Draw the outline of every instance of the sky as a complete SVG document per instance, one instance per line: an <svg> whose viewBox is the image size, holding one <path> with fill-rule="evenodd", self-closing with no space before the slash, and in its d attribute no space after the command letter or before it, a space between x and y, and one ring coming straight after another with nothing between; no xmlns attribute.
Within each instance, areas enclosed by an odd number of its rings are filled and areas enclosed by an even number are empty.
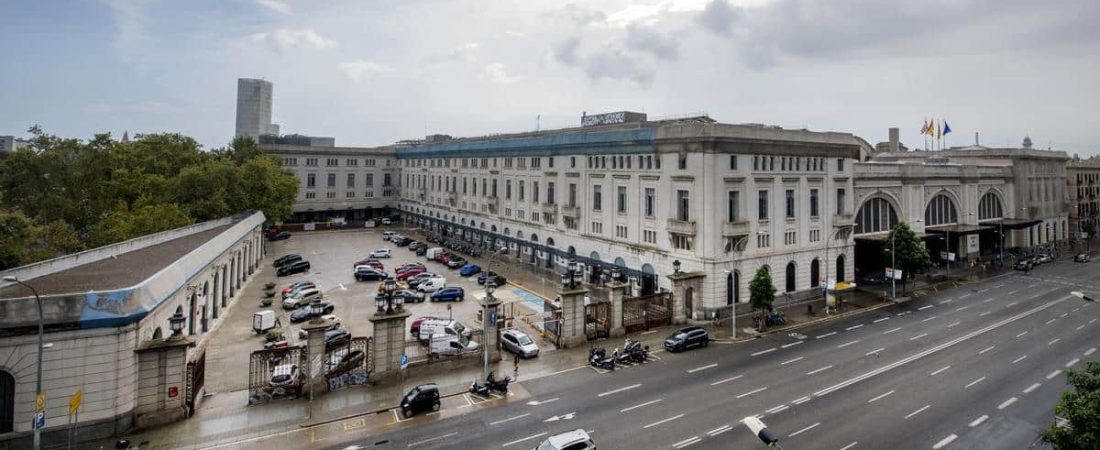
<svg viewBox="0 0 1100 450"><path fill-rule="evenodd" d="M194 137L208 149L226 145L234 131L236 78L263 78L274 82L274 119L283 132L335 137L341 146L377 146L437 133L466 136L578 126L581 114L627 110L647 113L651 119L705 113L723 123L755 123L853 133L874 144L887 139L887 128L900 127L902 142L911 148L924 146L920 125L932 116L950 123L947 145L972 145L977 131L984 146L1017 146L1029 134L1037 147L1059 149L1086 157L1100 152L1100 33L1093 31L1100 18L1099 0L958 0L654 0L650 1L588 0L582 2L475 0L346 1L342 0L72 0L66 1L6 0L0 8L5 24L0 49L7 62L0 76L0 133L21 136L35 123L51 134L89 139L94 134L177 132Z"/></svg>

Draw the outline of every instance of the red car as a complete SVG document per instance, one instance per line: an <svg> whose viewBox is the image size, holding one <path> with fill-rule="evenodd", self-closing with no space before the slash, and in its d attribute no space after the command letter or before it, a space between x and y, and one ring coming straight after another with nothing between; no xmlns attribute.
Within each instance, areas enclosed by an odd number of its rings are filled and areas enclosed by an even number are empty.
<svg viewBox="0 0 1100 450"><path fill-rule="evenodd" d="M436 317L428 316L423 316L425 317L420 317L413 320L410 326L410 333L414 336L419 337L419 331L421 323L425 320L431 320L436 319Z"/></svg>
<svg viewBox="0 0 1100 450"><path fill-rule="evenodd" d="M353 268L364 265L370 266L375 269L381 271L385 271L383 264L379 261L375 259L371 258L361 260L357 261L353 264Z"/></svg>
<svg viewBox="0 0 1100 450"><path fill-rule="evenodd" d="M426 269L422 267L413 267L400 272L396 275L396 279L400 281L406 280L421 273L426 272Z"/></svg>
<svg viewBox="0 0 1100 450"><path fill-rule="evenodd" d="M450 253L444 252L442 252L437 255L436 256L435 261L444 264L446 264L454 255Z"/></svg>
<svg viewBox="0 0 1100 450"><path fill-rule="evenodd" d="M425 268L426 267L422 264L418 263L408 263L410 264L405 264L401 265L396 268L396 271L399 272L412 268L417 267L421 268Z"/></svg>

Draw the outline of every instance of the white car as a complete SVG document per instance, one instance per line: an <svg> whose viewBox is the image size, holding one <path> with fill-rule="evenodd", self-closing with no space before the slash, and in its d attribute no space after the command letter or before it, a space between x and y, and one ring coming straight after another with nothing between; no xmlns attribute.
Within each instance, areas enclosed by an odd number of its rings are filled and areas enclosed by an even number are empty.
<svg viewBox="0 0 1100 450"><path fill-rule="evenodd" d="M386 241L390 241L392 237L397 233L393 231L387 231L383 233L383 239Z"/></svg>
<svg viewBox="0 0 1100 450"><path fill-rule="evenodd" d="M429 279L421 283L417 286L417 290L424 292L434 292L438 290L446 287L446 279L442 277L438 277Z"/></svg>
<svg viewBox="0 0 1100 450"><path fill-rule="evenodd" d="M324 299L323 292L316 288L307 288L283 299L282 305L284 309L296 309L301 306L308 304L315 298L320 299Z"/></svg>
<svg viewBox="0 0 1100 450"><path fill-rule="evenodd" d="M380 249L373 252L370 256L373 258L388 258L392 257L390 249Z"/></svg>
<svg viewBox="0 0 1100 450"><path fill-rule="evenodd" d="M550 437L539 445L535 450L579 450L596 449L596 445L589 435L581 428L576 430L562 433Z"/></svg>
<svg viewBox="0 0 1100 450"><path fill-rule="evenodd" d="M330 322L328 328L327 326L326 331L334 330L340 328L340 319L334 315L330 314L328 315L323 315L322 319ZM298 335L301 340L304 340L308 338L308 334L305 330L299 329Z"/></svg>
<svg viewBox="0 0 1100 450"><path fill-rule="evenodd" d="M508 351L518 355L524 358L528 358L537 357L539 353L539 346L529 336L522 332L517 330L508 330L501 335L501 343L503 348Z"/></svg>
<svg viewBox="0 0 1100 450"><path fill-rule="evenodd" d="M384 225L392 225L392 221L388 218L384 218L382 219L381 220L381 224Z"/></svg>

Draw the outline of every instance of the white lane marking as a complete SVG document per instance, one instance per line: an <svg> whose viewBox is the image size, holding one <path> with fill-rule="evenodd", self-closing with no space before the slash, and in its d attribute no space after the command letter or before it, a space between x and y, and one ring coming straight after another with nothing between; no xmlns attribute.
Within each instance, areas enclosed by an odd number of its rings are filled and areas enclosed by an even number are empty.
<svg viewBox="0 0 1100 450"><path fill-rule="evenodd" d="M435 441L444 439L451 436L458 434L457 432L452 432L445 435L435 437L415 442L408 444L408 447L412 447L423 444Z"/></svg>
<svg viewBox="0 0 1100 450"><path fill-rule="evenodd" d="M927 336L927 333L922 333L922 334L915 336L914 336L909 339L910 341L914 340Z"/></svg>
<svg viewBox="0 0 1100 450"><path fill-rule="evenodd" d="M876 401L886 397L894 393L896 391L892 390L891 390L887 392L873 398L868 401L868 403L872 403Z"/></svg>
<svg viewBox="0 0 1100 450"><path fill-rule="evenodd" d="M717 367L718 363L715 363L704 366L703 366L688 370L687 373L693 373L712 368Z"/></svg>
<svg viewBox="0 0 1100 450"><path fill-rule="evenodd" d="M516 440L508 442L503 444L502 447L505 447L522 442L534 439L548 434L547 432L544 432Z"/></svg>
<svg viewBox="0 0 1100 450"><path fill-rule="evenodd" d="M884 348L879 348L865 354L865 356L870 356L881 352L884 351Z"/></svg>
<svg viewBox="0 0 1100 450"><path fill-rule="evenodd" d="M799 361L805 358L801 356L787 361L782 362L781 365L785 365Z"/></svg>
<svg viewBox="0 0 1100 450"><path fill-rule="evenodd" d="M766 385L765 387L759 388L739 395L734 398L739 399L740 399L748 396L753 394L761 392L767 389Z"/></svg>
<svg viewBox="0 0 1100 450"><path fill-rule="evenodd" d="M816 339L820 339L831 336L837 334L837 333L835 330L834 332L830 332L822 335L816 336Z"/></svg>
<svg viewBox="0 0 1100 450"><path fill-rule="evenodd" d="M602 397L625 391L636 388L641 386L641 383L632 385L613 390L598 394L598 397Z"/></svg>
<svg viewBox="0 0 1100 450"><path fill-rule="evenodd" d="M1080 307L1076 308L1075 308L1071 311L1074 313L1078 312L1080 309Z"/></svg>
<svg viewBox="0 0 1100 450"><path fill-rule="evenodd" d="M938 302L940 304L945 304L949 303L953 301L953 299L948 299Z"/></svg>
<svg viewBox="0 0 1100 450"><path fill-rule="evenodd" d="M933 450L938 450L944 447L954 441L958 436L955 434L951 434L943 439L937 443L932 446Z"/></svg>
<svg viewBox="0 0 1100 450"><path fill-rule="evenodd" d="M897 331L901 329L901 327L897 327L886 331L882 333L885 334L889 334Z"/></svg>
<svg viewBox="0 0 1100 450"><path fill-rule="evenodd" d="M846 331L851 331L860 328L864 326L864 324L859 324L854 326L848 327L847 326Z"/></svg>
<svg viewBox="0 0 1100 450"><path fill-rule="evenodd" d="M992 350L996 347L994 346L990 346L978 352L978 355L980 355Z"/></svg>
<svg viewBox="0 0 1100 450"><path fill-rule="evenodd" d="M1090 324L1091 324L1097 321L1097 320L1098 319L1094 318L1092 319L1087 323Z"/></svg>
<svg viewBox="0 0 1100 450"><path fill-rule="evenodd" d="M1056 338L1048 343L1048 346L1052 345L1060 341L1060 338Z"/></svg>
<svg viewBox="0 0 1100 450"><path fill-rule="evenodd" d="M711 386L716 386L714 385L722 384L727 382L736 380L741 378L744 375L738 375L736 376L735 376L711 383Z"/></svg>
<svg viewBox="0 0 1100 450"><path fill-rule="evenodd" d="M790 434L789 437L793 437L804 432L814 428L820 425L820 422L814 424Z"/></svg>
<svg viewBox="0 0 1100 450"><path fill-rule="evenodd" d="M569 372L572 371L589 367L588 365L581 365L583 366L572 367L574 368L566 369L562 370L548 374L547 376L551 376Z"/></svg>
<svg viewBox="0 0 1100 450"><path fill-rule="evenodd" d="M953 323L948 325L947 327L950 328L958 325L962 322L957 321Z"/></svg>
<svg viewBox="0 0 1100 450"><path fill-rule="evenodd" d="M982 303L987 303L993 300L993 298L988 298L984 300L983 299Z"/></svg>
<svg viewBox="0 0 1100 450"><path fill-rule="evenodd" d="M1064 313L1059 317L1064 318L1068 316L1068 313Z"/></svg>
<svg viewBox="0 0 1100 450"><path fill-rule="evenodd" d="M803 341L799 341L783 345L780 347L784 349L799 345L803 343Z"/></svg>
<svg viewBox="0 0 1100 450"><path fill-rule="evenodd" d="M1081 361L1080 360L1079 358L1075 358L1066 363L1065 367L1069 368Z"/></svg>
<svg viewBox="0 0 1100 450"><path fill-rule="evenodd" d="M1016 301L1013 302L1009 303L1005 305L1007 307L1005 308L1010 307L1015 305L1019 303Z"/></svg>
<svg viewBox="0 0 1100 450"><path fill-rule="evenodd" d="M939 316L933 316L926 318L920 321L923 322L921 323L936 319Z"/></svg>
<svg viewBox="0 0 1100 450"><path fill-rule="evenodd" d="M1059 375L1062 371L1059 369L1060 370L1055 370L1047 375L1046 378L1048 380L1053 378Z"/></svg>
<svg viewBox="0 0 1100 450"><path fill-rule="evenodd" d="M946 366L933 372L929 374L930 376L934 376L947 370L952 366Z"/></svg>
<svg viewBox="0 0 1100 450"><path fill-rule="evenodd" d="M921 307L916 310L919 311L920 311L928 309L933 307L935 305L928 305Z"/></svg>
<svg viewBox="0 0 1100 450"><path fill-rule="evenodd" d="M798 405L810 400L810 396L805 396L798 399L793 400L791 403L795 405Z"/></svg>
<svg viewBox="0 0 1100 450"><path fill-rule="evenodd" d="M1085 326L1086 325L1081 325L1077 327L1076 326L1076 331L1078 331L1082 330Z"/></svg>
<svg viewBox="0 0 1100 450"><path fill-rule="evenodd" d="M957 308L955 311L957 312L962 311L969 308L969 306L964 306Z"/></svg>
<svg viewBox="0 0 1100 450"><path fill-rule="evenodd" d="M916 410L909 414L904 417L904 419L907 419L924 411L928 409L932 405L927 405L917 410Z"/></svg>
<svg viewBox="0 0 1100 450"><path fill-rule="evenodd" d="M1014 364L1027 358L1027 355L1024 355L1016 359L1011 363Z"/></svg>
<svg viewBox="0 0 1100 450"><path fill-rule="evenodd" d="M857 339L843 344L838 345L837 348L843 348L857 343L861 341Z"/></svg>
<svg viewBox="0 0 1100 450"><path fill-rule="evenodd" d="M1094 348L1091 348L1085 352L1084 351L1084 356L1088 356L1094 353L1097 349L1098 348L1092 347Z"/></svg>
<svg viewBox="0 0 1100 450"><path fill-rule="evenodd" d="M1016 335L1016 338L1019 338L1029 333L1027 332L1029 331L1024 331Z"/></svg>
<svg viewBox="0 0 1100 450"><path fill-rule="evenodd" d="M656 422L650 424L643 427L647 429L656 426L682 418L685 414L678 414L678 415Z"/></svg>
<svg viewBox="0 0 1100 450"><path fill-rule="evenodd" d="M961 295L960 294L959 299L962 299L970 296L972 294L970 293L966 293L966 294Z"/></svg>
<svg viewBox="0 0 1100 450"><path fill-rule="evenodd" d="M550 399L539 401L536 400L527 402L528 405L533 406L537 406L546 404L554 402L559 400L560 399L556 397Z"/></svg>
<svg viewBox="0 0 1100 450"><path fill-rule="evenodd" d="M833 367L832 365L829 365L806 373L806 375L813 375L820 372L827 370Z"/></svg>
<svg viewBox="0 0 1100 450"><path fill-rule="evenodd" d="M1039 383L1035 383L1023 390L1023 394L1028 394L1041 386L1041 384Z"/></svg>
<svg viewBox="0 0 1100 450"><path fill-rule="evenodd" d="M973 421L969 423L969 427L976 427L981 424L990 417L987 415L982 415Z"/></svg>
<svg viewBox="0 0 1100 450"><path fill-rule="evenodd" d="M678 449L686 447L693 444L702 441L697 435L692 437L684 440L673 445L674 448Z"/></svg>
<svg viewBox="0 0 1100 450"><path fill-rule="evenodd" d="M1048 325L1054 322L1056 319L1053 318L1049 320L1044 324L1047 325Z"/></svg>
<svg viewBox="0 0 1100 450"><path fill-rule="evenodd" d="M636 405L619 410L622 413L647 406L657 403L662 401L662 399L656 399Z"/></svg>
<svg viewBox="0 0 1100 450"><path fill-rule="evenodd" d="M1017 397L1013 397L998 405L998 409L1003 410L1017 401Z"/></svg>
<svg viewBox="0 0 1100 450"><path fill-rule="evenodd" d="M858 441L855 441L840 449L841 450L848 450L858 444Z"/></svg>
<svg viewBox="0 0 1100 450"><path fill-rule="evenodd" d="M765 413L770 414L774 414L780 412L789 408L790 407L784 404L785 405L779 405L770 409L766 410Z"/></svg>
<svg viewBox="0 0 1100 450"><path fill-rule="evenodd" d="M730 430L732 429L732 426L727 424L721 427L711 430L706 433L707 435L712 437Z"/></svg>
<svg viewBox="0 0 1100 450"><path fill-rule="evenodd" d="M525 417L530 416L530 413L526 413L521 415L513 417L492 422L488 425L496 425L501 423L505 423L510 421L519 419Z"/></svg>
<svg viewBox="0 0 1100 450"><path fill-rule="evenodd" d="M775 351L776 349L777 348L773 347L772 348L765 350L757 352L751 354L751 356L757 356Z"/></svg>
<svg viewBox="0 0 1100 450"><path fill-rule="evenodd" d="M980 312L979 317L988 315L992 313L992 311L987 311L982 313L981 314Z"/></svg>
<svg viewBox="0 0 1100 450"><path fill-rule="evenodd" d="M966 385L965 386L964 388L968 388L981 382L985 380L987 378L984 376L977 379Z"/></svg>
<svg viewBox="0 0 1100 450"><path fill-rule="evenodd" d="M871 322L874 323L879 323L881 322L889 319L889 317L882 317L884 318L877 319Z"/></svg>
<svg viewBox="0 0 1100 450"><path fill-rule="evenodd" d="M1005 295L1012 295L1016 293L1018 291L1014 290L1009 292Z"/></svg>

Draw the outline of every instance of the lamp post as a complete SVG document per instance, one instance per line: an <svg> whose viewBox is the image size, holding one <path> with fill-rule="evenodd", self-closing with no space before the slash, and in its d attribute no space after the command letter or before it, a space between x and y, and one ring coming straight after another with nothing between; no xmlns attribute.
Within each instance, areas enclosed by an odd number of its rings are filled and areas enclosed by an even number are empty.
<svg viewBox="0 0 1100 450"><path fill-rule="evenodd" d="M3 280L9 282L13 282L23 286L31 290L35 297L38 313L37 359L36 382L36 413L43 411L45 407L44 402L44 395L42 386L43 336L44 332L42 303L38 292L31 286L21 281L14 276L5 276ZM41 430L37 423L37 416L35 419L33 434L33 446L35 450L41 449ZM39 398L43 399L41 407L39 405Z"/></svg>
<svg viewBox="0 0 1100 450"><path fill-rule="evenodd" d="M485 325L483 333L490 333L490 325L495 326L495 322L491 323L491 319L489 316L489 305L491 301L493 292L495 291L496 285L495 280L487 280L485 284L486 299L483 303L482 320ZM489 351L487 343L488 339L487 340L484 334L482 338L483 344L483 378L487 379L489 371ZM495 333L495 329L491 331Z"/></svg>
<svg viewBox="0 0 1100 450"><path fill-rule="evenodd" d="M681 262L677 259L678 260L674 260L672 264L673 268L675 274L680 274Z"/></svg>
<svg viewBox="0 0 1100 450"><path fill-rule="evenodd" d="M736 300L736 293L729 293L730 296L733 297L733 301L731 305L731 339L736 339L736 306L738 302ZM738 239L733 245L731 249L732 252L736 252L739 247L746 241L749 236L747 235ZM736 261L735 257L730 259L730 268L726 272L730 277L734 276L735 265ZM732 289L738 289L738 286L732 286ZM765 234L758 231L757 234Z"/></svg>
<svg viewBox="0 0 1100 450"><path fill-rule="evenodd" d="M828 286L828 269L830 260L829 259L829 253L831 240L835 239L838 234L842 231L850 229L853 225L843 225L845 226L838 227L829 237L826 241L825 273L824 281L822 284L823 298L826 302L826 312L828 312L827 294Z"/></svg>
<svg viewBox="0 0 1100 450"><path fill-rule="evenodd" d="M170 330L172 331L172 335L170 337L171 340L176 340L182 338L182 331L184 326L185 318L181 313L177 312L168 319L169 323Z"/></svg>
<svg viewBox="0 0 1100 450"><path fill-rule="evenodd" d="M383 294L382 298L376 297L376 307L377 313L392 314L397 310L402 310L404 298L402 297L395 297L396 285L396 280L392 279L386 279L383 283Z"/></svg>
<svg viewBox="0 0 1100 450"><path fill-rule="evenodd" d="M897 225L891 233L891 276L891 300L896 300L896 273L897 269L896 264L896 235ZM923 222L923 219L910 220L914 223L919 223Z"/></svg>

